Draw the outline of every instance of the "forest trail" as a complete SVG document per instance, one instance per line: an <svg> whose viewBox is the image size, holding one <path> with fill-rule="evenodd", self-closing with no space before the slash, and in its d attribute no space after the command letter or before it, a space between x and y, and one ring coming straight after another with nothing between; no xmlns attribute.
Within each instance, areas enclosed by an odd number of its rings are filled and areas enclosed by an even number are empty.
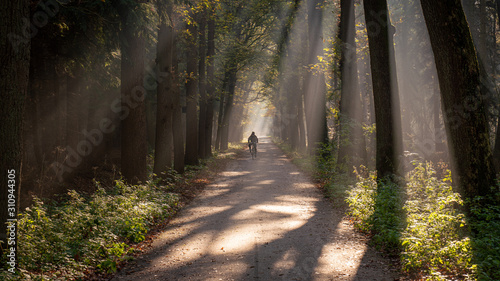
<svg viewBox="0 0 500 281"><path fill-rule="evenodd" d="M231 162L226 170L194 200L180 212L163 233L157 237L149 251L120 271L112 280L302 280L398 280L398 274L391 271L388 260L366 245L367 241L362 235L357 234L345 219L342 211L333 209L330 202L324 198L319 189L288 160L281 150L267 139L263 139L259 146L258 158L254 161L248 153Z"/></svg>

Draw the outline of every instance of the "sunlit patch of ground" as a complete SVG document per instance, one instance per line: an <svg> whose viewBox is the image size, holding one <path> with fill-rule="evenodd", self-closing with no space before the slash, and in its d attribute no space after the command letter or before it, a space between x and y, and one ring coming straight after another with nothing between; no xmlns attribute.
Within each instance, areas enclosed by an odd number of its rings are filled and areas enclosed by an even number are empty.
<svg viewBox="0 0 500 281"><path fill-rule="evenodd" d="M335 211L314 184L301 175L273 144L261 144L267 152L257 165L255 160L243 158L234 162L218 181L212 184L173 220L170 227L153 243L153 250L138 262L131 273L120 274L118 280L288 280L392 280L393 275L380 257L366 246L366 241L356 234L341 212Z"/></svg>

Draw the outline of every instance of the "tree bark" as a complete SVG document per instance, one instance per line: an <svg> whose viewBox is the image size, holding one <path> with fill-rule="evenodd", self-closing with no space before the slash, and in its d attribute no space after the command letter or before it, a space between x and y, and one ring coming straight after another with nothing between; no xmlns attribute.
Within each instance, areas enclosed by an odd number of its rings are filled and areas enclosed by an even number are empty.
<svg viewBox="0 0 500 281"><path fill-rule="evenodd" d="M213 9L208 21L207 56L207 83L207 108L205 117L205 149L206 157L212 157L212 140L213 128L214 110L215 88L215 23L215 13Z"/></svg>
<svg viewBox="0 0 500 281"><path fill-rule="evenodd" d="M453 183L461 193L464 199L471 199L477 196L486 196L490 194L490 189L494 184L494 176L489 139L488 125L484 100L485 94L481 92L479 65L471 34L460 0L445 0L439 1L421 0L423 12L429 33L439 79L444 120L448 139L452 168Z"/></svg>
<svg viewBox="0 0 500 281"><path fill-rule="evenodd" d="M355 36L356 38L355 19L355 9L353 0L341 0L341 10L339 38L342 44L339 64L341 72L340 121L338 161L339 166L349 169L354 164L353 160L357 156L357 150L360 150L359 143L362 137L361 124L361 103L359 95Z"/></svg>
<svg viewBox="0 0 500 281"><path fill-rule="evenodd" d="M398 148L401 138L401 130L397 127L400 122L395 119L400 118L399 101L396 97L397 95L397 87L392 83L391 79L395 79L395 65L391 65L390 50L392 47L389 31L390 24L388 16L387 5L386 0L374 0L372 1L364 1L364 8L369 42L371 67L376 125L376 167L378 179L383 179L397 174L398 166Z"/></svg>
<svg viewBox="0 0 500 281"><path fill-rule="evenodd" d="M146 160L147 156L145 98L146 92L143 86L144 68L144 56L145 44L144 31L137 22L131 21L133 11L135 3L128 4L118 3L118 10L121 20L121 95L121 107L119 114L122 121L121 126L121 169L124 179L129 183L135 184L139 182L145 182L147 178L147 171Z"/></svg>
<svg viewBox="0 0 500 281"><path fill-rule="evenodd" d="M208 107L209 100L207 95L206 80L206 58L207 54L206 27L206 10L203 10L199 18L199 72L199 84L200 106L198 130L199 133L198 138L198 157L201 159L205 159L208 157L208 153L206 151L206 146L207 122L211 122L206 118Z"/></svg>
<svg viewBox="0 0 500 281"><path fill-rule="evenodd" d="M177 49L175 46L176 37L177 36L173 35L172 43L173 47L173 56L174 60L172 72L173 82L173 103L174 107L173 112L173 126L174 154L174 170L180 174L184 173L185 164L184 160L185 156L184 134L183 130L182 113L182 108L180 96L180 87L177 74L178 72Z"/></svg>
<svg viewBox="0 0 500 281"><path fill-rule="evenodd" d="M173 13L173 5L167 5L167 13L172 29L169 40L171 42L172 50L172 67L168 75L172 76L172 107L173 105L172 113L173 117L172 128L174 155L174 170L180 174L184 173L185 163L185 152L182 111L181 97L178 73L178 60L176 44L177 38L177 33L175 27L175 21L173 21L174 14Z"/></svg>
<svg viewBox="0 0 500 281"><path fill-rule="evenodd" d="M171 24L167 24L166 19L162 20L165 21L161 24L158 33L157 56L157 75L158 79L157 94L156 138L155 145L155 154L154 167L153 171L156 175L161 177L161 174L168 171L172 167L173 127L173 91L172 68L172 34L173 30ZM161 74L166 72L166 76Z"/></svg>
<svg viewBox="0 0 500 281"><path fill-rule="evenodd" d="M10 240L6 239L13 233L17 234L17 223L15 222L19 208L21 184L22 142L22 133L24 108L29 82L30 42L29 38L19 37L25 35L26 29L23 20L29 18L29 1L8 1L1 5L0 11L2 16L0 27L1 34L6 35L0 43L0 57L2 57L2 66L0 70L0 120L2 120L0 127L0 134L1 138L0 147L0 237L1 242L0 255L4 255L3 249L9 249L8 253L15 251L18 258L17 245L20 239ZM16 269L19 260L15 260Z"/></svg>
<svg viewBox="0 0 500 281"><path fill-rule="evenodd" d="M306 74L305 91L304 97L306 118L308 146L308 151L313 154L318 153L321 143L325 143L328 139L326 128L326 88L324 75L318 70L311 71ZM321 5L322 1L318 0L308 0L308 34L309 38L308 63L310 66L319 63L318 56L322 54L323 50L322 10Z"/></svg>
<svg viewBox="0 0 500 281"><path fill-rule="evenodd" d="M188 76L186 84L186 141L185 160L185 164L190 165L198 165L198 119L197 115L198 95L198 52L196 42L197 26L191 23L188 27L190 35L188 42L187 70Z"/></svg>
<svg viewBox="0 0 500 281"><path fill-rule="evenodd" d="M230 65L228 69L226 69L225 79L227 80L227 89L225 90L226 100L222 122L221 128L222 132L221 135L221 139L220 150L228 150L229 134L229 125L233 107L235 91L237 76L236 67L233 62L229 62Z"/></svg>

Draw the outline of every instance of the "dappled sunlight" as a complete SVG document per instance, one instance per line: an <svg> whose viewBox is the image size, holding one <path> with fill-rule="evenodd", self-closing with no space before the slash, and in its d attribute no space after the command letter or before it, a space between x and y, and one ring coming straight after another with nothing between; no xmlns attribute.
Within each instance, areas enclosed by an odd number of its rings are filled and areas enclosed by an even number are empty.
<svg viewBox="0 0 500 281"><path fill-rule="evenodd" d="M323 199L315 185L302 176L290 162L281 158L282 154L273 144L265 144L266 153L260 165L255 165L255 161L239 160L225 172L218 182L208 186L203 193L174 220L157 244L164 248L163 253L149 258L147 269L167 280L177 280L181 275L186 280L251 280L255 279L270 280L276 278L283 280L320 280L324 277L340 276L342 280L349 280L363 270L361 266L367 248L356 239L353 240L352 229L334 213L327 201ZM332 271L338 270L338 275L331 275ZM130 275L129 280L136 280Z"/></svg>
<svg viewBox="0 0 500 281"><path fill-rule="evenodd" d="M264 187L260 186L248 186L243 189L245 190L256 190L261 189Z"/></svg>
<svg viewBox="0 0 500 281"><path fill-rule="evenodd" d="M256 184L261 185L269 185L275 183L275 180L263 180L261 181L260 181Z"/></svg>

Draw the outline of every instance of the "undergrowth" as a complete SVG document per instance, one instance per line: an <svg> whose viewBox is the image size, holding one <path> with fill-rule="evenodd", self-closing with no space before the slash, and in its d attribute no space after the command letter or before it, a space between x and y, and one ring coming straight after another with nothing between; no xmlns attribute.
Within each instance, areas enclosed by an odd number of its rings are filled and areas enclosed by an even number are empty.
<svg viewBox="0 0 500 281"><path fill-rule="evenodd" d="M131 258L132 249L131 245L143 241L151 225L158 221L166 219L174 213L179 200L178 195L170 192L171 186L159 185L157 181L149 181L145 184L137 185L127 185L122 181L116 181L114 186L110 188L104 188L97 182L97 192L87 197L73 190L68 192L67 197L63 202L44 202L38 198L34 198L34 204L23 212L18 218L19 252L19 264L20 274L16 276L0 276L0 277L24 280L29 277L35 280L63 280L84 278L88 271L97 268L102 271L110 273L116 271L118 262Z"/></svg>
<svg viewBox="0 0 500 281"><path fill-rule="evenodd" d="M181 176L173 171L151 178L145 184L129 185L118 179L113 186L102 186L99 182L95 182L97 191L90 195L85 195L73 190L69 192L56 202L34 198L34 204L21 213L18 218L18 245L19 271L14 275L4 270L0 271L0 280L83 280L94 272L106 274L116 272L121 262L132 259L139 242L144 241L148 232L154 225L165 221L177 211L181 198L180 186L184 186L197 176L206 164L215 168L218 164L215 159L233 158L243 145L231 144L229 151L220 153L196 166L187 166L185 173Z"/></svg>
<svg viewBox="0 0 500 281"><path fill-rule="evenodd" d="M472 202L463 202L460 195L451 188L451 175L449 170L441 180L436 176L436 172L430 163L419 163L398 185L385 180L377 184L376 174L363 167L355 169L356 181L352 181L351 177L335 169L335 159L323 160L293 151L287 144L276 142L298 167L313 176L314 179L321 182L326 196L337 202L345 200L348 206L348 213L356 228L371 236L373 245L387 253L400 258L402 270L415 280L500 280L500 205L480 204L484 201L478 198ZM464 209L470 207L470 216L466 216Z"/></svg>
<svg viewBox="0 0 500 281"><path fill-rule="evenodd" d="M464 212L464 203L459 194L452 189L450 172L441 180L437 179L435 171L430 163L421 163L407 176L404 190L394 184L377 183L375 173L359 173L356 184L351 187L347 200L350 208L349 213L353 219L357 228L372 235L372 241L376 247L387 249L400 256L402 269L415 279L422 280L500 280L500 212L499 206L482 206L474 203L470 204L473 215L468 220Z"/></svg>

